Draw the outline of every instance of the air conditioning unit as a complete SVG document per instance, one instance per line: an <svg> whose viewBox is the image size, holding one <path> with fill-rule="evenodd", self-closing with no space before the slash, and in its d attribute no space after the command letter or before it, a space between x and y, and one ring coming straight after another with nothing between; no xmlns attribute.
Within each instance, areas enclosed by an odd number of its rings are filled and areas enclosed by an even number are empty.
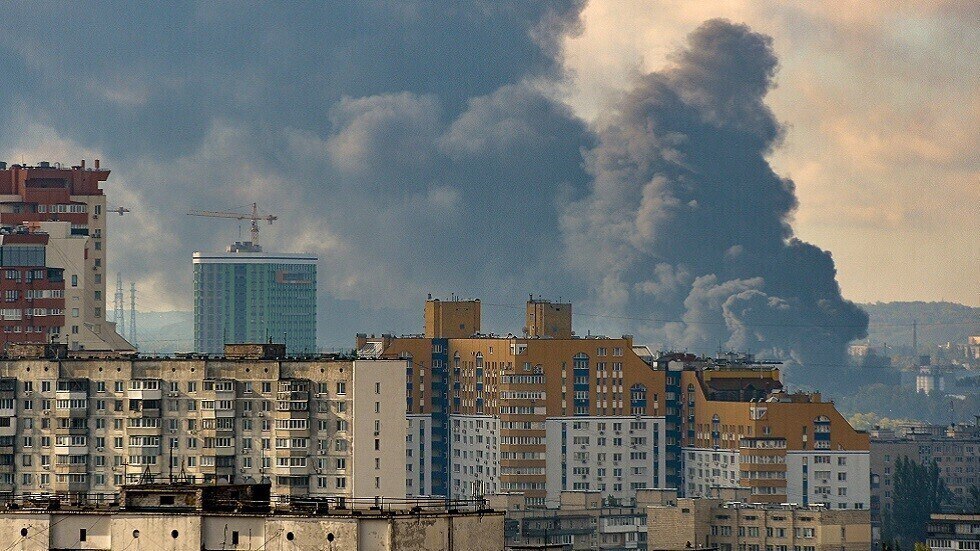
<svg viewBox="0 0 980 551"><path fill-rule="evenodd" d="M102 452L104 451L104 447L97 447L97 452Z"/></svg>

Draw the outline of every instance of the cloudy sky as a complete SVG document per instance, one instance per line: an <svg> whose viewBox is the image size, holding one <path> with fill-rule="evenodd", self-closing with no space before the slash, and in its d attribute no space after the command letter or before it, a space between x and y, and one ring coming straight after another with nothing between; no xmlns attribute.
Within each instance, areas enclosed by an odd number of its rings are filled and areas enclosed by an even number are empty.
<svg viewBox="0 0 980 551"><path fill-rule="evenodd" d="M238 236L236 223L187 217L188 209L225 210L257 201L281 220L261 230L266 248L319 253L321 343L346 345L353 331L417 331L424 294L482 296L492 330L518 331L521 301L530 292L577 301L580 312L607 313L577 319L578 331L636 332L655 344L705 349L735 346L802 358L816 354L803 343L821 339L834 350L863 335L865 319L846 301L951 300L978 306L976 228L980 213L980 66L980 10L974 2L609 1L532 3L401 1L396 2L266 3L64 3L40 18L35 3L7 4L0 26L0 158L12 162L101 160L114 171L107 187L111 203L134 211L110 222L109 268L138 283L143 310L190 309L190 252L219 249Z"/></svg>

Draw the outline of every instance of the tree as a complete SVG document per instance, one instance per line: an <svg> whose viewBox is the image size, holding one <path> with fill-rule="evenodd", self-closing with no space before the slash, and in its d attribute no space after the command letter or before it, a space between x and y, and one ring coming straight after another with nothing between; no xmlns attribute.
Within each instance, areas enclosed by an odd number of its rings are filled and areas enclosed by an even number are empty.
<svg viewBox="0 0 980 551"><path fill-rule="evenodd" d="M967 508L965 512L971 514L980 514L980 488L976 485L971 485L968 491L968 494L966 506Z"/></svg>
<svg viewBox="0 0 980 551"><path fill-rule="evenodd" d="M905 546L925 541L927 524L931 514L940 512L944 504L950 500L951 494L940 476L939 465L934 461L927 465L920 464L906 457L900 457L896 463L893 479L894 496L891 514L884 518L888 525L884 528L884 532L894 544L892 548L896 547L899 542Z"/></svg>

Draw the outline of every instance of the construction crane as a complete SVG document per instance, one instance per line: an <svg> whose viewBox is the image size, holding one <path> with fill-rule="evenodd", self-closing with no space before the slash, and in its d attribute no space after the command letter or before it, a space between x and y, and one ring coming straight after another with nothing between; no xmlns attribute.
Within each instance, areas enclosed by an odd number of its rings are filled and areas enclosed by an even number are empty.
<svg viewBox="0 0 980 551"><path fill-rule="evenodd" d="M211 211L191 211L186 214L193 216L234 219L240 221L249 220L251 223L251 244L258 245L259 226L258 221L267 221L270 225L279 217L269 214L260 214L258 210L257 203L252 203L252 210L251 214L246 214L235 212Z"/></svg>

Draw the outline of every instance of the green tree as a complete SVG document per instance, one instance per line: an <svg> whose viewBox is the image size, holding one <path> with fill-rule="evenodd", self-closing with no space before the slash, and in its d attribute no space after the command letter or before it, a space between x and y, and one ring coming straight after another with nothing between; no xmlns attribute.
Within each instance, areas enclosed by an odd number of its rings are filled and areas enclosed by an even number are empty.
<svg viewBox="0 0 980 551"><path fill-rule="evenodd" d="M967 510L964 512L971 514L980 514L980 488L976 485L971 485L968 491L967 504Z"/></svg>
<svg viewBox="0 0 980 551"><path fill-rule="evenodd" d="M931 514L940 512L944 504L950 501L950 492L941 478L938 464L934 461L926 466L905 457L901 457L896 463L893 479L894 496L891 514L886 517L887 526L883 527L884 532L895 545L899 543L907 547L917 542L925 541L927 524Z"/></svg>

